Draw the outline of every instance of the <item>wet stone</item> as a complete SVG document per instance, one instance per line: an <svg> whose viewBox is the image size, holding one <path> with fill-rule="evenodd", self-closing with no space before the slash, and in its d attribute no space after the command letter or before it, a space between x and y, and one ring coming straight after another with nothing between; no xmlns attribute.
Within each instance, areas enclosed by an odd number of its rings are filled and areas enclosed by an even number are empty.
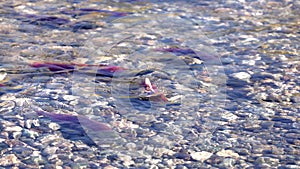
<svg viewBox="0 0 300 169"><path fill-rule="evenodd" d="M269 129L273 127L274 123L275 122L269 121L265 121L260 124L260 125L262 129Z"/></svg>
<svg viewBox="0 0 300 169"><path fill-rule="evenodd" d="M239 156L239 154L238 154L232 150L222 150L218 152L217 151L216 155L224 157L229 157L238 158Z"/></svg>
<svg viewBox="0 0 300 169"><path fill-rule="evenodd" d="M203 162L208 159L212 156L212 153L204 151L200 151L202 152L192 152L191 155L192 159L198 161Z"/></svg>
<svg viewBox="0 0 300 169"><path fill-rule="evenodd" d="M267 169L271 168L272 166L268 164L257 164L259 165L255 165L254 168Z"/></svg>
<svg viewBox="0 0 300 169"><path fill-rule="evenodd" d="M82 30L93 29L100 27L96 24L92 22L88 21L80 21L82 22L78 22L72 25L73 31L76 32L82 29Z"/></svg>
<svg viewBox="0 0 300 169"><path fill-rule="evenodd" d="M16 154L16 155L19 159L23 159L29 156L30 156L33 151L31 148L23 147L14 147L13 150Z"/></svg>
<svg viewBox="0 0 300 169"><path fill-rule="evenodd" d="M44 153L46 155L48 155L55 154L58 148L59 147L52 146L48 146L41 152Z"/></svg>
<svg viewBox="0 0 300 169"><path fill-rule="evenodd" d="M174 157L179 159L190 160L191 156L190 155L187 151L183 150L181 150L181 151L175 154L174 153Z"/></svg>
<svg viewBox="0 0 300 169"><path fill-rule="evenodd" d="M18 126L11 126L7 127L3 130L10 132L20 132L24 129L22 127Z"/></svg>
<svg viewBox="0 0 300 169"><path fill-rule="evenodd" d="M232 74L233 77L240 80L245 81L249 81L251 77L251 75L249 73L245 72L240 72Z"/></svg>
<svg viewBox="0 0 300 169"><path fill-rule="evenodd" d="M250 151L248 149L244 148L238 148L234 150L240 155L245 156L246 156L250 154Z"/></svg>
<svg viewBox="0 0 300 169"><path fill-rule="evenodd" d="M229 168L231 168L235 166L236 160L232 158L225 158L221 164L219 164L220 167Z"/></svg>
<svg viewBox="0 0 300 169"><path fill-rule="evenodd" d="M217 165L221 163L224 159L225 158L217 155L213 155L208 159L206 161L208 164Z"/></svg>
<svg viewBox="0 0 300 169"><path fill-rule="evenodd" d="M159 130L157 131L164 130L167 126L167 125L163 123L154 123L151 125L151 129L152 128L155 130Z"/></svg>
<svg viewBox="0 0 300 169"><path fill-rule="evenodd" d="M48 124L48 127L53 130L55 131L59 129L60 129L60 125L56 123L52 123L52 122Z"/></svg>
<svg viewBox="0 0 300 169"><path fill-rule="evenodd" d="M34 139L39 136L39 133L37 131L26 129L25 128L22 134L22 136L27 137Z"/></svg>
<svg viewBox="0 0 300 169"><path fill-rule="evenodd" d="M268 157L260 157L254 162L257 164L264 164L277 165L279 163L279 159L276 159Z"/></svg>
<svg viewBox="0 0 300 169"><path fill-rule="evenodd" d="M3 155L0 159L0 166L5 166L3 167L8 166L9 166L20 163L20 160L13 154L6 154L8 155Z"/></svg>
<svg viewBox="0 0 300 169"><path fill-rule="evenodd" d="M0 71L0 82L6 78L7 74L5 69L1 68Z"/></svg>
<svg viewBox="0 0 300 169"><path fill-rule="evenodd" d="M113 154L115 155L111 155L107 156L107 159L113 162L114 161L118 160L119 158L117 154Z"/></svg>

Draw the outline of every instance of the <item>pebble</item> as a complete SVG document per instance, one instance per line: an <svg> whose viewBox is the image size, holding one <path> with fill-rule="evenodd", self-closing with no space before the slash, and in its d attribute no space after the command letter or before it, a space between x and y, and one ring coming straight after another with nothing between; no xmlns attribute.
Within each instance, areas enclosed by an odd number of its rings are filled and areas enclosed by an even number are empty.
<svg viewBox="0 0 300 169"><path fill-rule="evenodd" d="M222 157L228 157L239 158L239 154L235 152L232 150L224 150L224 149L220 151L215 154Z"/></svg>
<svg viewBox="0 0 300 169"><path fill-rule="evenodd" d="M0 71L0 81L2 81L6 78L7 74L5 69L1 68Z"/></svg>
<svg viewBox="0 0 300 169"><path fill-rule="evenodd" d="M58 147L54 146L48 146L41 152L47 155L55 154L58 149Z"/></svg>
<svg viewBox="0 0 300 169"><path fill-rule="evenodd" d="M279 164L279 159L277 159L269 157L260 157L254 162L257 164L266 164L275 165Z"/></svg>
<svg viewBox="0 0 300 169"><path fill-rule="evenodd" d="M234 121L238 119L238 116L232 113L228 112L225 112L221 114L221 117L225 119L230 122L230 121Z"/></svg>
<svg viewBox="0 0 300 169"><path fill-rule="evenodd" d="M38 150L34 151L33 152L30 156L30 158L33 163L38 165L39 164L44 162L43 159L43 158L40 153L40 151L36 151Z"/></svg>
<svg viewBox="0 0 300 169"><path fill-rule="evenodd" d="M248 149L244 148L240 148L236 149L236 150L239 155L246 156L250 154L250 151Z"/></svg>
<svg viewBox="0 0 300 169"><path fill-rule="evenodd" d="M6 167L4 166L9 166L20 163L20 161L17 157L16 155L12 154L6 154L8 155L3 155L0 159L0 166Z"/></svg>
<svg viewBox="0 0 300 169"><path fill-rule="evenodd" d="M59 129L60 129L60 125L56 123L51 122L51 123L48 124L48 127L53 130L55 131Z"/></svg>
<svg viewBox="0 0 300 169"><path fill-rule="evenodd" d="M104 169L118 169L118 168L111 165L108 165L103 168Z"/></svg>
<svg viewBox="0 0 300 169"><path fill-rule="evenodd" d="M13 132L20 132L24 129L22 127L18 126L9 126L5 128L4 131Z"/></svg>
<svg viewBox="0 0 300 169"><path fill-rule="evenodd" d="M232 74L233 77L238 79L244 81L248 82L250 80L251 76L249 73L245 72L240 72Z"/></svg>
<svg viewBox="0 0 300 169"><path fill-rule="evenodd" d="M24 136L29 137L33 139L34 139L39 136L39 133L37 131L26 129L24 129L23 134Z"/></svg>
<svg viewBox="0 0 300 169"><path fill-rule="evenodd" d="M233 168L235 166L236 160L232 158L225 158L221 164L219 165L220 167L229 168Z"/></svg>
<svg viewBox="0 0 300 169"><path fill-rule="evenodd" d="M136 144L134 143L128 143L124 146L130 151L134 151L136 148Z"/></svg>
<svg viewBox="0 0 300 169"><path fill-rule="evenodd" d="M192 152L191 155L192 159L196 160L197 161L203 162L211 157L213 153L208 152L204 151L200 151L202 152Z"/></svg>
<svg viewBox="0 0 300 169"><path fill-rule="evenodd" d="M186 150L180 150L178 153L174 154L174 157L180 159L186 160L190 160L191 156Z"/></svg>
<svg viewBox="0 0 300 169"><path fill-rule="evenodd" d="M22 132L14 132L13 131L12 136L14 139L18 139L22 134Z"/></svg>
<svg viewBox="0 0 300 169"><path fill-rule="evenodd" d="M65 95L64 94L63 99L67 101L71 101L75 100L79 98L79 96L69 95Z"/></svg>
<svg viewBox="0 0 300 169"><path fill-rule="evenodd" d="M124 165L128 167L129 166L134 164L134 162L131 157L132 156L130 156L123 154L119 153L118 155L119 159L123 162Z"/></svg>
<svg viewBox="0 0 300 169"><path fill-rule="evenodd" d="M32 154L33 150L33 148L20 146L14 146L12 150L14 151L16 155L19 159L23 159L28 157Z"/></svg>

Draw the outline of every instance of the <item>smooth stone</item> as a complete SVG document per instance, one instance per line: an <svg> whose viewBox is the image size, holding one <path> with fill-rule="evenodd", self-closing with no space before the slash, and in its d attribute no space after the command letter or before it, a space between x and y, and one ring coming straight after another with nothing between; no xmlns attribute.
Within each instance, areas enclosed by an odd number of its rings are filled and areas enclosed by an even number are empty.
<svg viewBox="0 0 300 169"><path fill-rule="evenodd" d="M211 157L213 153L208 152L204 151L200 151L202 152L192 152L191 155L192 159L196 160L197 161L203 162Z"/></svg>
<svg viewBox="0 0 300 169"><path fill-rule="evenodd" d="M20 146L16 146L18 147L13 147L13 151L16 155L18 158L22 159L27 157L30 156L31 153L32 155L33 149L31 148Z"/></svg>
<svg viewBox="0 0 300 169"><path fill-rule="evenodd" d="M20 163L20 161L17 157L17 156L13 154L9 154L7 155L3 155L0 159L0 166L9 166Z"/></svg>
<svg viewBox="0 0 300 169"><path fill-rule="evenodd" d="M124 146L129 150L132 151L136 149L136 144L134 143L128 143Z"/></svg>
<svg viewBox="0 0 300 169"><path fill-rule="evenodd" d="M233 168L236 162L236 160L232 158L225 158L221 164L220 165L221 167L228 168Z"/></svg>
<svg viewBox="0 0 300 169"><path fill-rule="evenodd" d="M224 149L220 151L215 154L222 157L228 157L239 158L239 154L235 152L232 150L224 150Z"/></svg>
<svg viewBox="0 0 300 169"><path fill-rule="evenodd" d="M8 126L10 127L6 127L4 130L4 131L13 132L20 132L24 129L22 127L18 126Z"/></svg>
<svg viewBox="0 0 300 169"><path fill-rule="evenodd" d="M256 159L255 163L258 164L267 164L265 163L270 164L276 165L274 164L279 164L279 159L277 159L269 157L260 157Z"/></svg>
<svg viewBox="0 0 300 169"><path fill-rule="evenodd" d="M35 164L39 164L44 162L43 159L43 157L41 156L39 151L33 151L33 152L30 157L32 162Z"/></svg>
<svg viewBox="0 0 300 169"><path fill-rule="evenodd" d="M245 81L249 81L251 77L251 75L249 73L245 72L240 72L232 74L233 77L240 80Z"/></svg>
<svg viewBox="0 0 300 169"><path fill-rule="evenodd" d="M0 81L4 80L6 78L7 74L5 69L1 68L0 71Z"/></svg>
<svg viewBox="0 0 300 169"><path fill-rule="evenodd" d="M174 153L175 158L186 160L190 160L191 156L186 150L180 150L180 152L179 152L175 154Z"/></svg>
<svg viewBox="0 0 300 169"><path fill-rule="evenodd" d="M242 63L243 64L249 65L250 66L254 66L256 62L255 60L243 60Z"/></svg>
<svg viewBox="0 0 300 169"><path fill-rule="evenodd" d="M236 150L239 155L246 156L250 154L250 151L248 149L244 148L240 148L236 149Z"/></svg>
<svg viewBox="0 0 300 169"><path fill-rule="evenodd" d="M212 155L209 159L208 158L206 162L209 164L216 165L216 164L220 164L224 159L225 158L217 155Z"/></svg>
<svg viewBox="0 0 300 169"><path fill-rule="evenodd" d="M43 150L42 154L43 153L46 155L55 154L58 149L58 147L52 146L48 146Z"/></svg>
<svg viewBox="0 0 300 169"><path fill-rule="evenodd" d="M30 120L25 120L25 125L24 126L28 129L30 129L32 126L32 121Z"/></svg>
<svg viewBox="0 0 300 169"><path fill-rule="evenodd" d="M118 168L111 165L108 165L103 168L104 169L118 169Z"/></svg>
<svg viewBox="0 0 300 169"><path fill-rule="evenodd" d="M134 163L134 162L131 157L131 156L119 153L118 155L119 159L123 162L123 165L128 166L135 164Z"/></svg>
<svg viewBox="0 0 300 169"><path fill-rule="evenodd" d="M12 136L14 139L18 139L22 134L22 132L18 132L20 131L16 132L13 132Z"/></svg>
<svg viewBox="0 0 300 169"><path fill-rule="evenodd" d="M67 101L71 101L75 100L79 98L78 96L70 95L65 95L64 94L63 99Z"/></svg>
<svg viewBox="0 0 300 169"><path fill-rule="evenodd" d="M229 121L234 121L239 118L238 117L238 116L232 113L228 112L224 112L221 116L223 118Z"/></svg>
<svg viewBox="0 0 300 169"><path fill-rule="evenodd" d="M265 121L260 124L260 125L262 129L269 129L273 127L274 126L274 122L270 121Z"/></svg>
<svg viewBox="0 0 300 169"><path fill-rule="evenodd" d="M27 136L33 139L34 139L39 136L39 133L36 131L25 129L24 128L23 135L26 136Z"/></svg>
<svg viewBox="0 0 300 169"><path fill-rule="evenodd" d="M25 120L25 125L24 126L28 129L29 129L33 126L40 126L38 119L33 119L35 120L30 119L26 119L28 120Z"/></svg>
<svg viewBox="0 0 300 169"><path fill-rule="evenodd" d="M48 124L48 127L53 130L55 131L59 129L60 129L60 125L56 123L51 122L51 123Z"/></svg>

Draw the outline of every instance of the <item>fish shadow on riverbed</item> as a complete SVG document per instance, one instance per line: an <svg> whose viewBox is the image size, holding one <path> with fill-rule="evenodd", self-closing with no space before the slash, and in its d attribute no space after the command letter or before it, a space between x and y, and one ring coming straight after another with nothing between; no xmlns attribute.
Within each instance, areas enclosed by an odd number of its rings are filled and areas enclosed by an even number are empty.
<svg viewBox="0 0 300 169"><path fill-rule="evenodd" d="M63 137L66 139L73 141L81 141L85 144L89 146L98 146L102 144L110 144L110 142L115 140L117 135L113 131L110 127L105 124L99 122L95 120L90 119L84 116L78 115L79 116L74 115L62 114L50 113L42 111L37 111L38 115L44 115L43 119L46 119L58 124L60 128L56 131L60 131Z"/></svg>
<svg viewBox="0 0 300 169"><path fill-rule="evenodd" d="M59 130L64 138L73 141L81 141L85 144L91 146L97 146L97 145L88 135L84 129L78 121L78 123L64 122L57 122L56 120L56 123L60 125L60 129Z"/></svg>

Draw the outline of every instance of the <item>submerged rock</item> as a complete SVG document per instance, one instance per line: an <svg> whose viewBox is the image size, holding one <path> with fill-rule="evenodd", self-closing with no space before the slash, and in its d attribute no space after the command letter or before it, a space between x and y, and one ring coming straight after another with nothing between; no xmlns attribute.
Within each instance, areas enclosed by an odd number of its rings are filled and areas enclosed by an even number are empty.
<svg viewBox="0 0 300 169"><path fill-rule="evenodd" d="M192 152L191 155L192 159L198 161L203 162L211 157L213 153L208 152L204 151L200 151L202 152Z"/></svg>
<svg viewBox="0 0 300 169"><path fill-rule="evenodd" d="M16 155L12 154L6 154L8 155L3 155L0 159L0 166L6 167L7 165L7 167L13 165L20 163L20 161L17 157Z"/></svg>
<svg viewBox="0 0 300 169"><path fill-rule="evenodd" d="M251 76L249 73L245 72L240 72L232 74L233 77L238 79L241 80L249 82L248 81L250 80Z"/></svg>

